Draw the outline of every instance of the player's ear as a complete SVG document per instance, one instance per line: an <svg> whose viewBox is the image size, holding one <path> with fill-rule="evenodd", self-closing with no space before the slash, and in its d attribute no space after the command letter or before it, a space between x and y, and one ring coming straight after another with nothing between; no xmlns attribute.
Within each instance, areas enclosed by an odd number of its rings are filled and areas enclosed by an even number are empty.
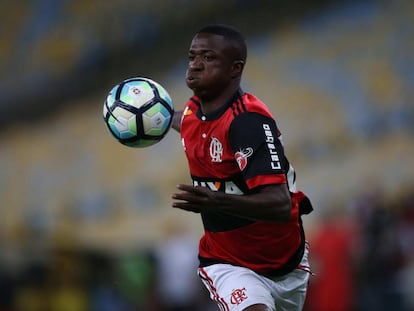
<svg viewBox="0 0 414 311"><path fill-rule="evenodd" d="M235 60L237 61L233 61L232 68L232 77L242 76L240 75L242 74L244 67L244 61L240 60Z"/></svg>

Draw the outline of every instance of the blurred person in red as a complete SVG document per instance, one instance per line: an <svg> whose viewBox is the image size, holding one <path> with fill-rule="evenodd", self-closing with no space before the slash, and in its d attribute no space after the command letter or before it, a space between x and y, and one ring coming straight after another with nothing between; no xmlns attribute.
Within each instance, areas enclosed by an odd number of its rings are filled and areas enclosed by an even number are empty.
<svg viewBox="0 0 414 311"><path fill-rule="evenodd" d="M313 272L315 273L314 277L310 280L308 291L308 298L304 310L309 311L351 311L355 310L355 298L354 291L355 287L354 274L354 266L353 251L355 235L354 229L350 221L345 217L341 217L340 213L332 211L324 216L313 235L310 238L313 255L311 262Z"/></svg>

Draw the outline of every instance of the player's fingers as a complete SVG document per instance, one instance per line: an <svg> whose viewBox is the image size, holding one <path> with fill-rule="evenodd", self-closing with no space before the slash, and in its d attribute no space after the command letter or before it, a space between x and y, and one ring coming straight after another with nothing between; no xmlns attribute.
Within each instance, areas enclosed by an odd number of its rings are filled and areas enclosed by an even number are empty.
<svg viewBox="0 0 414 311"><path fill-rule="evenodd" d="M188 211L196 213L200 213L201 212L199 207L195 205L187 203L184 203L174 202L172 205L173 208L177 208Z"/></svg>
<svg viewBox="0 0 414 311"><path fill-rule="evenodd" d="M177 187L177 189L187 192L196 194L200 194L205 195L206 192L210 190L209 189L205 187L188 185L182 184L178 184Z"/></svg>
<svg viewBox="0 0 414 311"><path fill-rule="evenodd" d="M176 188L183 191L191 191L194 187L195 186L184 184L178 184L177 183Z"/></svg>
<svg viewBox="0 0 414 311"><path fill-rule="evenodd" d="M201 205L209 203L207 197L202 196L198 196L190 193L176 193L178 194L174 194L172 198L175 200L183 201L185 201L180 203L182 203L195 205Z"/></svg>
<svg viewBox="0 0 414 311"><path fill-rule="evenodd" d="M176 193L172 195L172 199L176 200L185 201L188 203L195 203L197 204L206 203L207 197L205 196L199 196L201 195L197 193L183 192L181 193Z"/></svg>

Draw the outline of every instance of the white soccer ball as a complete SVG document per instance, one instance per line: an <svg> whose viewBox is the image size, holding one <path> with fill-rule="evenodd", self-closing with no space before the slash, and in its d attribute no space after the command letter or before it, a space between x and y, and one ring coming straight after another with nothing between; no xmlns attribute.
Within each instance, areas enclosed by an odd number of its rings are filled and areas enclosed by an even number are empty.
<svg viewBox="0 0 414 311"><path fill-rule="evenodd" d="M106 98L103 108L103 117L107 128L114 138L124 145L131 147L146 147L154 144L160 141L167 133L170 129L174 112L173 102L169 94L159 83L147 78L137 77L125 80L113 87Z"/></svg>

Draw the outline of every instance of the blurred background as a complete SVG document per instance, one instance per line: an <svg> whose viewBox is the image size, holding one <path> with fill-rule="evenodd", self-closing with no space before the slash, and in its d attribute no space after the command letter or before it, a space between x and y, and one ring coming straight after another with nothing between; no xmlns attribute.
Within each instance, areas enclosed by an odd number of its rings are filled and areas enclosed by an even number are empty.
<svg viewBox="0 0 414 311"><path fill-rule="evenodd" d="M298 185L313 201L315 212L303 218L311 246L311 263L315 274L311 280L305 311L414 310L414 2L410 0L377 1L187 0L0 0L0 310L44 311L123 310L218 310L210 302L195 273L198 237L202 234L200 217L172 209L170 197L177 183L190 181L178 134L172 131L162 142L145 149L123 147L111 137L105 128L102 117L103 103L111 87L125 78L140 76L152 78L166 87L179 110L191 94L184 83L188 47L194 32L208 22L232 23L245 33L250 49L242 88L257 95L268 104L284 136L286 152L298 175Z"/></svg>

